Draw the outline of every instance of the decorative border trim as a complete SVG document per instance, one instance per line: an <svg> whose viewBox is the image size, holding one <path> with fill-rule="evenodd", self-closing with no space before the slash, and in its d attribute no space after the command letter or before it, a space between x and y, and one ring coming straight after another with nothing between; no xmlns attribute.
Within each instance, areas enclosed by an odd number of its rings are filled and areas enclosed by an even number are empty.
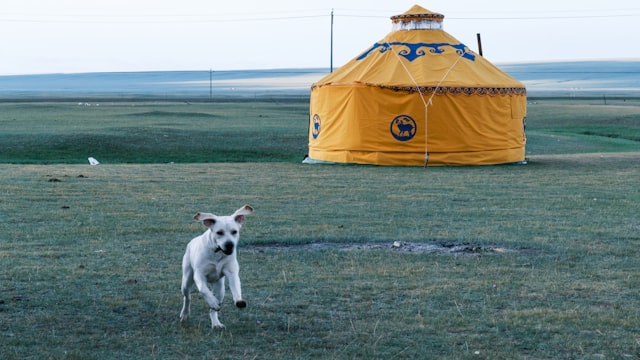
<svg viewBox="0 0 640 360"><path fill-rule="evenodd" d="M442 22L445 16L443 14L435 13L427 13L423 14L404 14L392 16L390 18L392 22L396 22L403 21L401 22L418 21L425 20L425 19L429 20Z"/></svg>
<svg viewBox="0 0 640 360"><path fill-rule="evenodd" d="M427 95L435 94L436 95L443 95L447 94L456 95L465 95L470 96L474 95L481 96L505 96L509 95L514 96L526 96L527 92L525 87L462 87L440 86L391 86L367 83L361 84L361 85L399 92L412 93L421 93ZM326 86L330 86L333 84L326 84L322 85L312 85L311 90Z"/></svg>
<svg viewBox="0 0 640 360"><path fill-rule="evenodd" d="M484 96L486 95L491 96L501 95L499 96L514 95L526 96L526 88L522 87L508 87L504 88L500 87L461 87L439 86L421 86L417 87L413 86L397 86L371 85L384 89L389 89L393 91L412 93L432 94L441 95L447 94L458 95L465 95L469 96L473 95Z"/></svg>

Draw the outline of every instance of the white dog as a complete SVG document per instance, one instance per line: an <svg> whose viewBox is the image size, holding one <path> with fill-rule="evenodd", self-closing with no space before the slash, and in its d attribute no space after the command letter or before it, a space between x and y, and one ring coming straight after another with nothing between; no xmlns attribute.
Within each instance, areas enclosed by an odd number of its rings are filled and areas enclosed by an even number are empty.
<svg viewBox="0 0 640 360"><path fill-rule="evenodd" d="M180 316L182 322L187 321L190 315L191 289L194 283L210 308L210 315L212 328L221 328L225 326L218 320L218 315L225 293L225 276L229 282L229 286L235 304L239 309L247 306L242 297L236 249L239 238L240 230L245 220L245 216L253 213L253 207L245 205L230 216L218 216L208 213L198 213L194 216L195 220L201 221L209 229L201 235L191 240L187 246L183 259L182 266L183 272L181 290L184 297L183 307ZM212 283L212 291L208 288L208 283Z"/></svg>

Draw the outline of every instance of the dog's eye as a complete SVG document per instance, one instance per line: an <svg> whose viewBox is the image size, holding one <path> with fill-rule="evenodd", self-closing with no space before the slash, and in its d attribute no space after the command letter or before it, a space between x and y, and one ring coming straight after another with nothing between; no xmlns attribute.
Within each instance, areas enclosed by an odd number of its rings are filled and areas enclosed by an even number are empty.
<svg viewBox="0 0 640 360"><path fill-rule="evenodd" d="M237 236L238 231L237 230L233 230L232 229L231 234L235 236L236 234Z"/></svg>
<svg viewBox="0 0 640 360"><path fill-rule="evenodd" d="M223 230L219 230L218 232L217 230L217 235L222 236L224 235L224 231Z"/></svg>

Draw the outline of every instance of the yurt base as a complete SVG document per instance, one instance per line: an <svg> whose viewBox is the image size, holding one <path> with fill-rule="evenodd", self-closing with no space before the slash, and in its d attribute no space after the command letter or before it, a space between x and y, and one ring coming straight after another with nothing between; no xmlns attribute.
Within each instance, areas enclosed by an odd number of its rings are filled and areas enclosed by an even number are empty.
<svg viewBox="0 0 640 360"><path fill-rule="evenodd" d="M471 164L476 165L523 164L527 164L524 155L524 148L493 151L459 152L457 153L429 153L427 157L424 153L416 153L364 152L347 151L313 152L306 156L303 162L309 164L369 164L393 166L463 166Z"/></svg>

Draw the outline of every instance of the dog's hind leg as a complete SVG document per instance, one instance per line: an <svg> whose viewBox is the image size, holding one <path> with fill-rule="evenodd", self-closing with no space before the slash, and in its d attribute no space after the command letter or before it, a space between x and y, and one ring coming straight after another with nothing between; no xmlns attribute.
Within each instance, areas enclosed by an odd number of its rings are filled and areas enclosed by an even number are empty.
<svg viewBox="0 0 640 360"><path fill-rule="evenodd" d="M183 303L183 307L180 314L180 321L184 322L188 320L190 315L191 289L194 283L194 272L190 262L189 255L189 247L183 256L182 267L182 276L181 291L184 298Z"/></svg>
<svg viewBox="0 0 640 360"><path fill-rule="evenodd" d="M212 327L213 328L222 328L226 327L221 323L218 318L218 311L211 309L210 310L210 316Z"/></svg>
<svg viewBox="0 0 640 360"><path fill-rule="evenodd" d="M212 285L212 291L215 297L219 300L221 306L225 296L225 288L224 277L221 277L219 280L215 281Z"/></svg>
<svg viewBox="0 0 640 360"><path fill-rule="evenodd" d="M180 321L184 322L188 320L190 316L191 289L193 285L193 272L191 268L187 268L189 269L185 269L182 280L181 291L183 295L184 300L183 301L183 306L180 315Z"/></svg>
<svg viewBox="0 0 640 360"><path fill-rule="evenodd" d="M221 307L225 294L225 288L224 277L222 277L216 281L212 285L212 290L213 294L219 301ZM219 321L218 316L219 311L212 309L210 311L210 316L211 320L212 328L224 328L224 325Z"/></svg>

